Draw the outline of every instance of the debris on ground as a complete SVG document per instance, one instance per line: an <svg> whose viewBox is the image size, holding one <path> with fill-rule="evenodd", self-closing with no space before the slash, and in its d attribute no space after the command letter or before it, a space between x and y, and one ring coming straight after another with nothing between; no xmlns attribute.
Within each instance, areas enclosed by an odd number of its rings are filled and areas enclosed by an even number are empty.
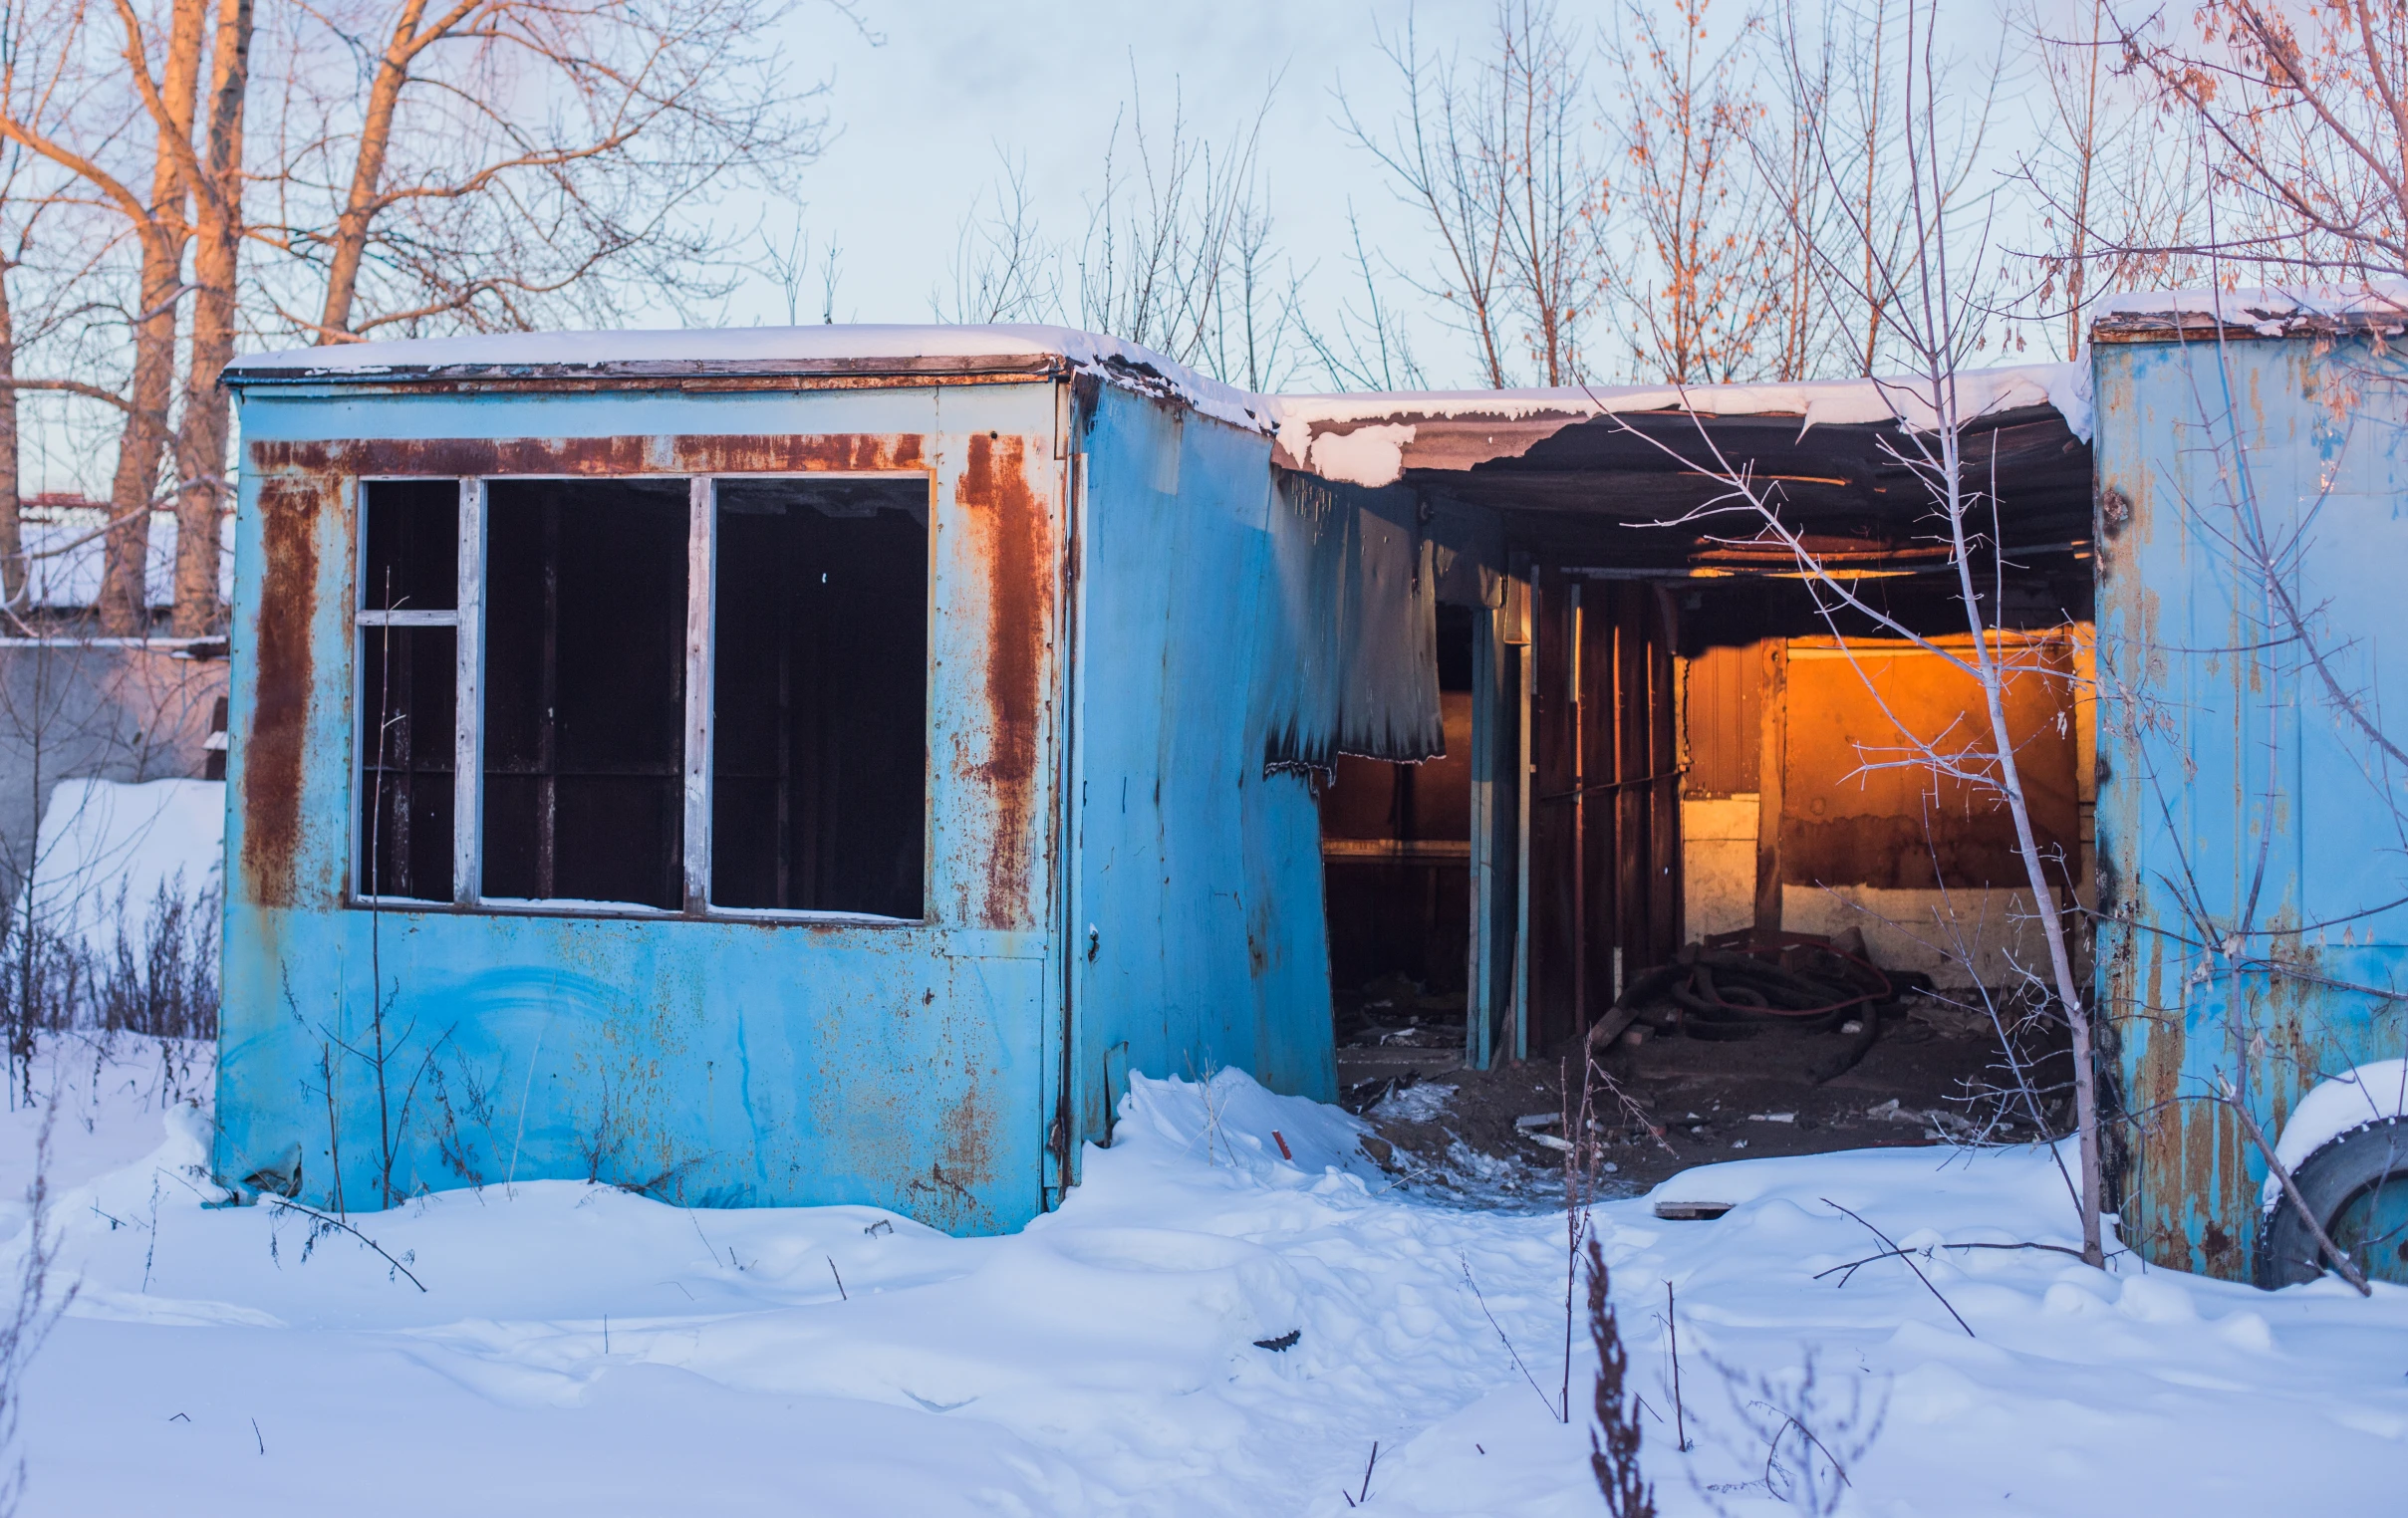
<svg viewBox="0 0 2408 1518"><path fill-rule="evenodd" d="M1600 1066L1617 1090L1595 1097L1600 1138L1618 1190L1639 1190L1692 1163L1733 1153L1783 1155L1867 1146L2017 1141L2043 1137L2021 1104L2002 1101L2001 1050L1990 1006L2008 1008L2008 998L1935 990L1923 976L1881 969L1865 957L1860 937L1739 933L1692 944L1677 963L1639 975L1616 1004L1620 1032L1595 1041ZM1461 993L1436 992L1402 976L1389 976L1341 1000L1339 1066L1343 1106L1365 1117L1411 1183L1460 1194L1478 1163L1488 1176L1524 1172L1520 1195L1558 1190L1564 1154L1572 1148L1563 1114L1578 1100L1576 1047L1478 1072L1465 1065Z"/></svg>

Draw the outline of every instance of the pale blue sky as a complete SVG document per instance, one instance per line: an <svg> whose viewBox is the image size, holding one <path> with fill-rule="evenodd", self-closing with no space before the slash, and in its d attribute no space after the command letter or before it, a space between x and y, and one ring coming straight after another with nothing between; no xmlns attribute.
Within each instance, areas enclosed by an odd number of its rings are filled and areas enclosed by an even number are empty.
<svg viewBox="0 0 2408 1518"><path fill-rule="evenodd" d="M1276 76L1262 149L1279 240L1302 267L1320 262L1320 277L1339 275L1350 195L1372 243L1398 253L1420 248L1421 228L1336 124L1333 92L1343 80L1369 120L1386 120L1394 98L1393 71L1376 48L1372 26L1403 28L1407 6L1338 0L1159 0L1143 6L1081 5L1058 0L865 0L863 16L884 43L874 47L815 7L799 7L789 27L797 72L821 69L833 82L826 102L838 134L823 157L800 174L792 192L816 238L834 231L841 244L838 320L931 321L930 291L944 280L964 208L997 174L996 145L1026 158L1028 183L1050 235L1074 240L1087 223L1084 197L1100 186L1104 143L1135 85L1146 94L1149 131L1166 132L1175 86L1195 126L1219 140L1250 119ZM1414 12L1426 49L1478 38L1491 23L1491 0L1421 0ZM729 321L784 321L784 296L762 278L730 304ZM1425 338L1435 378L1455 362L1444 333ZM817 317L817 295L806 294L805 321ZM1597 7L1566 6L1568 22ZM787 211L771 208L772 225L784 225Z"/></svg>
<svg viewBox="0 0 2408 1518"><path fill-rule="evenodd" d="M1175 85L1195 127L1217 141L1251 118L1275 78L1262 148L1278 242L1307 280L1308 305L1321 316L1358 289L1345 263L1350 200L1375 255L1417 272L1427 267L1433 243L1419 214L1398 202L1380 171L1338 126L1335 92L1343 85L1367 125L1388 123L1400 99L1394 67L1379 52L1375 29L1398 37L1411 14L1427 55L1458 49L1484 57L1494 24L1494 0L1166 0L1111 6L1049 0L861 0L863 19L883 40L875 46L825 10L805 2L786 24L796 73L830 79L826 103L837 134L822 158L799 173L791 194L817 241L834 232L841 246L837 320L931 321L931 290L943 283L966 205L996 178L996 146L1026 159L1029 186L1049 236L1074 243L1088 222L1084 198L1101 184L1103 143L1133 92L1144 93L1150 131L1166 132ZM1478 382L1469 344L1432 319L1431 303L1391 286L1430 383L1444 386ZM1990 133L2002 164L2033 136L2032 80L2010 76L2001 87ZM734 324L785 321L785 296L763 277L731 299L724 318ZM1617 12L1613 0L1562 0L1557 14L1564 32L1591 41ZM2002 6L2023 0L1953 0L1966 20L1966 47L1994 48ZM793 210L773 203L762 212L772 227L791 226ZM2069 13L2075 0L2037 0L2043 14ZM2030 240L2003 224L1995 233L2005 246ZM818 316L816 285L804 295L803 320ZM1723 0L1733 25L1747 11L1741 0Z"/></svg>

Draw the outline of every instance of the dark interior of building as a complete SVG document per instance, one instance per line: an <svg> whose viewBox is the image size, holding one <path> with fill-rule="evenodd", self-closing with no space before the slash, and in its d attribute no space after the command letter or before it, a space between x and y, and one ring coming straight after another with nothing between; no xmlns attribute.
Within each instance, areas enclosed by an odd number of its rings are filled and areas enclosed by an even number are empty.
<svg viewBox="0 0 2408 1518"><path fill-rule="evenodd" d="M1930 754L1963 751L1989 732L1979 684L1956 665L1973 647L1945 512L1897 426L1814 425L1795 417L1652 414L1571 421L1514 455L1459 463L1493 419L1416 418L1422 447L1449 467L1406 467L1405 481L1429 500L1495 513L1528 603L1491 611L1442 607L1441 646L1495 634L1527 692L1528 745L1524 941L1496 1066L1549 1077L1605 1023L1612 1058L1639 1090L1664 1071L1702 1114L1747 1100L1748 1083L1795 1074L1802 1092L1882 1073L1915 1113L1980 1083L1998 1048L1945 1008L1899 1032L1911 994L1931 984L1914 924L1872 920L1881 910L1964 913L2027 884L2011 820L1992 789L1935 772ZM1482 911L1468 881L1466 753L1476 721L1522 721L1514 679L1500 682L1496 711L1475 711L1460 676L1446 681L1448 757L1416 767L1343 760L1321 804L1342 1076L1359 1106L1420 1079L1480 1082L1463 1069L1472 939ZM1975 606L2012 665L2006 700L2035 834L2069 922L2086 874L2075 655L2092 616L2090 451L2051 406L1984 417L1962 435ZM1858 969L1825 956L1825 975L1878 975L1847 1012L1796 1021L1730 1015L1727 1035L1664 993L1702 957L1743 978L1746 955L1793 970L1834 936ZM1955 945L1961 984L1938 998L1975 1009L2015 991L2016 950L1994 921L1988 946ZM1505 1104L1543 1112L1542 1082L1513 1077ZM1907 1057L1933 1025L1965 1036ZM1797 1125L1769 1125L1776 1145L1806 1139ZM1843 906L1866 917L1852 937Z"/></svg>

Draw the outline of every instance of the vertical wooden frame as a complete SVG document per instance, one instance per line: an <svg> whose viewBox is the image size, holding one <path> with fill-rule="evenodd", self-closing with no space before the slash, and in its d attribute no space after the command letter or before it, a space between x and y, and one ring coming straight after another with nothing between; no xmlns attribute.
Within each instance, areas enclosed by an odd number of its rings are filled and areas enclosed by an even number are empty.
<svg viewBox="0 0 2408 1518"><path fill-rule="evenodd" d="M715 585L715 481L699 474L689 479L684 710L682 855L683 859L683 910L698 916L708 909L710 886L710 811L713 602Z"/></svg>
<svg viewBox="0 0 2408 1518"><path fill-rule="evenodd" d="M1538 673L1535 631L1528 624L1528 592L1525 586L1522 636L1518 649L1517 729L1514 760L1516 852L1515 938L1512 977L1512 1058L1517 1062L1528 1058L1531 988L1532 798L1536 767L1533 761L1533 688Z"/></svg>
<svg viewBox="0 0 2408 1518"><path fill-rule="evenodd" d="M1762 691L1758 788L1759 806L1754 925L1760 931L1779 931L1782 925L1782 879L1779 845L1784 802L1786 642L1778 638L1767 638L1760 644Z"/></svg>
<svg viewBox="0 0 2408 1518"><path fill-rule="evenodd" d="M470 476L459 481L455 699L453 896L456 905L473 906L481 894L481 804L482 792L481 737L483 653L484 481Z"/></svg>
<svg viewBox="0 0 2408 1518"><path fill-rule="evenodd" d="M1487 1069L1493 1060L1493 966L1497 952L1494 902L1497 886L1495 821L1499 704L1497 668L1499 612L1483 608L1473 613L1471 758L1469 934L1467 974L1466 1058L1473 1069Z"/></svg>
<svg viewBox="0 0 2408 1518"><path fill-rule="evenodd" d="M435 903L419 897L382 896L375 890L374 851L361 823L368 798L370 760L381 724L370 708L361 639L372 630L447 628L455 632L453 899L461 899L462 847L473 847L473 837L463 833L461 756L474 741L474 700L467 681L466 650L471 644L468 610L481 578L481 565L469 563L467 495L478 481L462 479L459 580L454 608L439 610L373 610L365 605L370 591L358 569L351 592L351 744L350 857L346 867L350 898L358 902L385 900L421 908ZM413 478L409 476L364 476L350 480L354 566L365 566L370 486L384 480ZM477 542L481 560L481 530Z"/></svg>

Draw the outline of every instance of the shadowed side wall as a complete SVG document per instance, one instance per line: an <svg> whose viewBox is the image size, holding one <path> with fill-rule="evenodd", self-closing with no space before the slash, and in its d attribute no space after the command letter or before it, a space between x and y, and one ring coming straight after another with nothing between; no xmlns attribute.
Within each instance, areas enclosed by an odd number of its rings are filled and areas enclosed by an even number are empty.
<svg viewBox="0 0 2408 1518"><path fill-rule="evenodd" d="M1335 1085L1316 810L1304 775L1266 772L1268 689L1292 646L1270 584L1273 489L1267 438L1106 387L1078 444L1085 453L1072 836L1077 858L1072 920L1074 1136L1102 1141L1128 1072L1199 1079L1213 1067L1241 1068L1275 1090L1329 1100Z"/></svg>

